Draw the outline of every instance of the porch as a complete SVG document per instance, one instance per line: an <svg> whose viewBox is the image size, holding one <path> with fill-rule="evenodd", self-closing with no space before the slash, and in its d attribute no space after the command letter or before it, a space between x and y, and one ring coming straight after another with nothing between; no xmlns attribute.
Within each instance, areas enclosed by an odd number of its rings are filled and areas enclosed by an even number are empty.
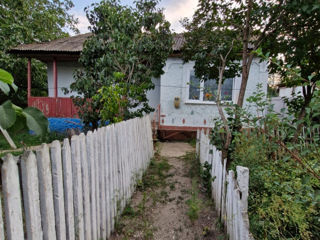
<svg viewBox="0 0 320 240"><path fill-rule="evenodd" d="M28 106L37 108L44 113L44 115L47 117L72 118L77 117L77 110L73 103L71 98L67 97L58 97L58 75L57 62L55 57L52 62L52 66L53 72L52 70L53 90L53 97L47 96L49 97L39 97L31 96L31 58L28 58L28 71L27 82L28 80L27 96ZM49 68L49 63L48 66Z"/></svg>

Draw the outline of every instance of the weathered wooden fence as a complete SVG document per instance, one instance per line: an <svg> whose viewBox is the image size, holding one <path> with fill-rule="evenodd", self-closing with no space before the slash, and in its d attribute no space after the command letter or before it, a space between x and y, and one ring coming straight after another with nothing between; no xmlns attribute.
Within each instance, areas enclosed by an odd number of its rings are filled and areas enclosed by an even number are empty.
<svg viewBox="0 0 320 240"><path fill-rule="evenodd" d="M61 240L65 239L94 240L107 239L114 228L116 217L120 215L127 201L133 193L136 181L141 177L153 154L153 147L151 125L149 115L101 128L93 132L88 132L87 135L73 136L70 143L68 139L64 140L62 146L58 140L49 145L43 143L36 152L26 151L21 157L6 156L1 167L2 182L0 194L0 239L16 240L29 239Z"/></svg>
<svg viewBox="0 0 320 240"><path fill-rule="evenodd" d="M212 197L215 203L215 207L218 214L225 226L230 240L247 240L252 238L249 233L248 204L249 168L238 166L236 167L237 177L235 178L234 170L226 171L226 159L222 159L222 153L215 148L210 142L208 135L206 135L204 131L198 131L197 152L202 165L207 162L212 165L211 175L214 179L212 183Z"/></svg>

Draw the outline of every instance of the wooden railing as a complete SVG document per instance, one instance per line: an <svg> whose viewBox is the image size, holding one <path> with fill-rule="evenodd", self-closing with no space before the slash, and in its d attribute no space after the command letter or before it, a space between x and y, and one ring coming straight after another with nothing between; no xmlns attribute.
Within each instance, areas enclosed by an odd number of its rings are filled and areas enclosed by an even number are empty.
<svg viewBox="0 0 320 240"><path fill-rule="evenodd" d="M35 97L32 96L28 97L28 106L38 108L39 110L43 112L46 117L64 117L73 118L78 116L76 107L74 105L71 98L67 98L57 97L58 98L50 97Z"/></svg>

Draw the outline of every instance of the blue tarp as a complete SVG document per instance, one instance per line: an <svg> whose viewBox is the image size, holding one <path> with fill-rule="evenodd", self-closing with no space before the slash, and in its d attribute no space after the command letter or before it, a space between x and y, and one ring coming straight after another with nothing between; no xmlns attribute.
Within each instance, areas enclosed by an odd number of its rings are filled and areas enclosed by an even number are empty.
<svg viewBox="0 0 320 240"><path fill-rule="evenodd" d="M48 118L49 124L49 128L51 132L60 132L62 133L67 131L67 129L79 129L81 132L83 129L84 125L81 121L80 119L74 118Z"/></svg>

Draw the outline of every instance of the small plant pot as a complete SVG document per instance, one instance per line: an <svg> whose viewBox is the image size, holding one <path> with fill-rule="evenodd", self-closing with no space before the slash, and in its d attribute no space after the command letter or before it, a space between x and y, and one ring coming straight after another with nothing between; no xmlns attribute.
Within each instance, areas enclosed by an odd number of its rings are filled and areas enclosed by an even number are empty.
<svg viewBox="0 0 320 240"><path fill-rule="evenodd" d="M174 100L174 107L178 109L180 106L180 98L179 97L175 97Z"/></svg>

